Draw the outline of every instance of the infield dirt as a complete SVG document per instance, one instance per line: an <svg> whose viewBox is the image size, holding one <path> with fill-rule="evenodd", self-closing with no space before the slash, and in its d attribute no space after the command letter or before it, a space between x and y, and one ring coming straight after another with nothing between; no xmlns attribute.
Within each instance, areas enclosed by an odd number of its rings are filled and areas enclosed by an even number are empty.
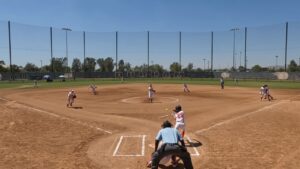
<svg viewBox="0 0 300 169"><path fill-rule="evenodd" d="M217 86L211 86L189 85L191 93L183 93L183 85L165 84L152 84L156 91L154 103L147 103L147 84L124 84L120 85L101 86L97 88L98 95L92 95L88 87L71 88L78 94L73 108L66 108L66 100L68 89L53 89L25 88L0 90L0 168L7 169L11 168L16 169L32 168L61 169L87 168L104 169L139 169L146 168L146 163L150 158L153 148L155 136L164 120L175 121L169 116L165 118L160 117L170 114L172 109L179 103L185 112L187 134L194 143L189 149L190 153L195 153L193 147L199 152L201 156L192 156L193 163L195 169L212 168L265 169L299 168L300 164L300 90L271 90L271 94L277 99L270 102L265 100L261 101L258 89L233 87L226 87L224 91ZM118 147L121 136L136 136L145 135L144 143L141 137L129 137L123 140ZM112 156L116 150L118 154L132 156Z"/></svg>

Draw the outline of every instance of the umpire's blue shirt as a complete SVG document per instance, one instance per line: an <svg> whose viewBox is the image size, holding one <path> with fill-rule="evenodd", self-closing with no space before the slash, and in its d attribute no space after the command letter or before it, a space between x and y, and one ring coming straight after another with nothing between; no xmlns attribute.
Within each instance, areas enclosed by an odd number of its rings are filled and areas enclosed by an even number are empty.
<svg viewBox="0 0 300 169"><path fill-rule="evenodd" d="M156 137L156 140L162 141L164 143L170 143L172 144L177 143L182 140L182 138L177 129L169 127L162 129L158 132L158 133Z"/></svg>

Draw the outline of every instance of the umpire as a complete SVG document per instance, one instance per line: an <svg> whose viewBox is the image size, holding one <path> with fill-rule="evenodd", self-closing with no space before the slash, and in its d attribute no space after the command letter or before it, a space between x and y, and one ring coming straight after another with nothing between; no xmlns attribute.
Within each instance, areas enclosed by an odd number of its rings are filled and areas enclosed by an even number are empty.
<svg viewBox="0 0 300 169"><path fill-rule="evenodd" d="M178 129L172 128L172 124L168 121L164 121L162 125L162 128L158 133L156 137L155 144L155 151L152 155L152 164L150 161L150 165L147 167L151 167L151 169L158 169L159 161L164 157L168 155L172 155L172 163L176 162L176 156L177 156L182 159L183 163L184 163L185 169L193 169L193 167L190 155L185 146L185 145L184 141L177 130ZM162 146L158 149L158 145L161 140L163 142ZM177 144L180 140L181 145Z"/></svg>

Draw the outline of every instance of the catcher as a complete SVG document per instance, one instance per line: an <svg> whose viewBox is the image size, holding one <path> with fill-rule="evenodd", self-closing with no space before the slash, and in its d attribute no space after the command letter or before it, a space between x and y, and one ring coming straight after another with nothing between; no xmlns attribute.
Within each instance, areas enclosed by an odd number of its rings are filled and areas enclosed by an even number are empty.
<svg viewBox="0 0 300 169"><path fill-rule="evenodd" d="M172 165L173 167L177 167L178 159L177 161L176 156L180 158L183 162L186 169L193 169L193 167L190 155L185 146L184 140L182 138L179 133L176 129L172 128L172 124L168 121L164 121L162 125L162 129L158 132L155 141L155 150L152 155L152 160L147 163L147 167L153 169L158 169L159 161L164 157L170 155L172 156ZM159 142L163 142L163 143L160 148L158 148ZM178 143L180 142L181 144Z"/></svg>
<svg viewBox="0 0 300 169"><path fill-rule="evenodd" d="M154 102L153 101L154 93L156 92L153 88L152 84L150 82L148 89L148 98L150 103Z"/></svg>
<svg viewBox="0 0 300 169"><path fill-rule="evenodd" d="M74 101L76 98L77 97L75 92L76 91L72 90L68 93L67 100L67 107L72 107L72 105L74 102Z"/></svg>

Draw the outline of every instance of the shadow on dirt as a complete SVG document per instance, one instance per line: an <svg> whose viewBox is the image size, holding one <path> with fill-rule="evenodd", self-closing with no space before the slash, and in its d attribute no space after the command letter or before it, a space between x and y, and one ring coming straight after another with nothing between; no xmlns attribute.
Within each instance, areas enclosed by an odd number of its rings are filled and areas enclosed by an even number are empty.
<svg viewBox="0 0 300 169"><path fill-rule="evenodd" d="M187 141L188 144L186 144L186 147L199 147L203 145L201 142L195 139L193 139L192 142L188 140Z"/></svg>
<svg viewBox="0 0 300 169"><path fill-rule="evenodd" d="M70 107L68 108L79 109L83 109L83 107L79 106L72 106L74 107Z"/></svg>
<svg viewBox="0 0 300 169"><path fill-rule="evenodd" d="M171 166L173 165L168 166L162 165L160 163L159 167L162 169L185 169L184 165L181 163L180 163L175 167Z"/></svg>

